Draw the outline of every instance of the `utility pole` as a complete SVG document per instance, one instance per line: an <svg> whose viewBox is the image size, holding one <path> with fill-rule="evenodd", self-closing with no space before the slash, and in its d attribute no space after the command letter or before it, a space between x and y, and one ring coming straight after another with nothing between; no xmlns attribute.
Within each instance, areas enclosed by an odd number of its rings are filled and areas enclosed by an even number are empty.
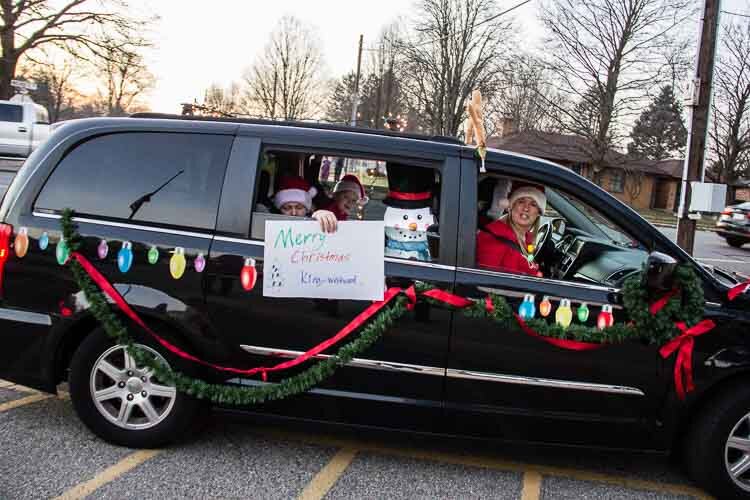
<svg viewBox="0 0 750 500"><path fill-rule="evenodd" d="M355 82L355 86L352 107L351 122L351 126L355 127L357 123L357 109L359 102L359 83L360 77L361 61L363 46L363 36L361 33L359 40L357 66Z"/></svg>
<svg viewBox="0 0 750 500"><path fill-rule="evenodd" d="M702 179L703 166L705 154L707 127L711 97L711 90L714 62L714 57L717 39L720 0L706 0L702 22L697 68L694 83L695 92L691 104L691 117L685 163L682 179L681 200L678 212L677 244L689 254L693 254L696 224L696 220L688 216L691 200L691 181L698 181Z"/></svg>

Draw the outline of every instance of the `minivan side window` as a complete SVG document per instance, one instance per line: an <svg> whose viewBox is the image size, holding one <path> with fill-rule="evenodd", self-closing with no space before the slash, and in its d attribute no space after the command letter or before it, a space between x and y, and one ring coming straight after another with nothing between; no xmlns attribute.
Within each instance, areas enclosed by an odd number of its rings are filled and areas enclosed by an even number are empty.
<svg viewBox="0 0 750 500"><path fill-rule="evenodd" d="M204 229L214 229L222 183L232 140L232 136L170 133L120 133L95 137L77 146L60 161L47 181L35 203L35 210L58 212L69 206L78 214L99 217Z"/></svg>
<svg viewBox="0 0 750 500"><path fill-rule="evenodd" d="M23 121L23 110L22 106L10 104L0 104L0 121L5 122L12 122L19 123Z"/></svg>

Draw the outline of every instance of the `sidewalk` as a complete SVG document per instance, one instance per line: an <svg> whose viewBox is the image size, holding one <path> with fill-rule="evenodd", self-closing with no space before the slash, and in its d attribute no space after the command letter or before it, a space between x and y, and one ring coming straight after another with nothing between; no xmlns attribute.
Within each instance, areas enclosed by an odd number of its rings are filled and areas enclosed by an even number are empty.
<svg viewBox="0 0 750 500"><path fill-rule="evenodd" d="M644 210L642 209L637 212L652 224L658 227L671 227L673 228L677 226L677 217L671 212L649 209L651 210ZM708 215L703 215L702 218L697 221L697 230L708 231L714 231L718 216Z"/></svg>

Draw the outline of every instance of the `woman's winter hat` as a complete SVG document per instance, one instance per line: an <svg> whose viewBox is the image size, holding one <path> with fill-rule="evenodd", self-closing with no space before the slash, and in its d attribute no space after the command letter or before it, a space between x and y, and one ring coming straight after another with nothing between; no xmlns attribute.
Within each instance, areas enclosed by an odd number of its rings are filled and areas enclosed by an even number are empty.
<svg viewBox="0 0 750 500"><path fill-rule="evenodd" d="M278 189L273 199L275 207L279 209L286 203L295 202L304 205L308 211L312 209L312 200L317 192L316 188L312 186L302 178L294 176L285 176L280 179Z"/></svg>
<svg viewBox="0 0 750 500"><path fill-rule="evenodd" d="M358 203L363 205L369 201L364 188L359 180L355 175L347 174L334 186L333 194L341 192L348 191L355 193L358 198Z"/></svg>
<svg viewBox="0 0 750 500"><path fill-rule="evenodd" d="M546 208L546 203L547 201L543 186L528 184L515 185L509 196L509 205L512 209L516 201L523 197L528 197L534 200L539 208L541 213L543 214Z"/></svg>

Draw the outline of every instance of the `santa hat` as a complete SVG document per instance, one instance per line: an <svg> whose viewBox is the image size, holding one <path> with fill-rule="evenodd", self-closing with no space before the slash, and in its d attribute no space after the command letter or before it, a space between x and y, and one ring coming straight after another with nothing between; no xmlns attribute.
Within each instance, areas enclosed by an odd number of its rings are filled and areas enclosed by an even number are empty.
<svg viewBox="0 0 750 500"><path fill-rule="evenodd" d="M539 208L541 213L543 214L546 208L546 196L544 192L544 187L531 184L523 184L519 186L514 185L514 187L509 196L509 206L512 208L517 200L523 197L528 197L534 200Z"/></svg>
<svg viewBox="0 0 750 500"><path fill-rule="evenodd" d="M318 191L305 180L299 177L291 176L285 176L280 179L278 189L273 200L275 206L279 209L286 203L295 202L299 203L305 206L308 211L312 209L312 199Z"/></svg>
<svg viewBox="0 0 750 500"><path fill-rule="evenodd" d="M366 195L365 190L358 178L355 175L347 174L335 185L333 192L334 194L340 192L349 191L355 193L358 198L358 203L363 204L367 203L368 199Z"/></svg>

